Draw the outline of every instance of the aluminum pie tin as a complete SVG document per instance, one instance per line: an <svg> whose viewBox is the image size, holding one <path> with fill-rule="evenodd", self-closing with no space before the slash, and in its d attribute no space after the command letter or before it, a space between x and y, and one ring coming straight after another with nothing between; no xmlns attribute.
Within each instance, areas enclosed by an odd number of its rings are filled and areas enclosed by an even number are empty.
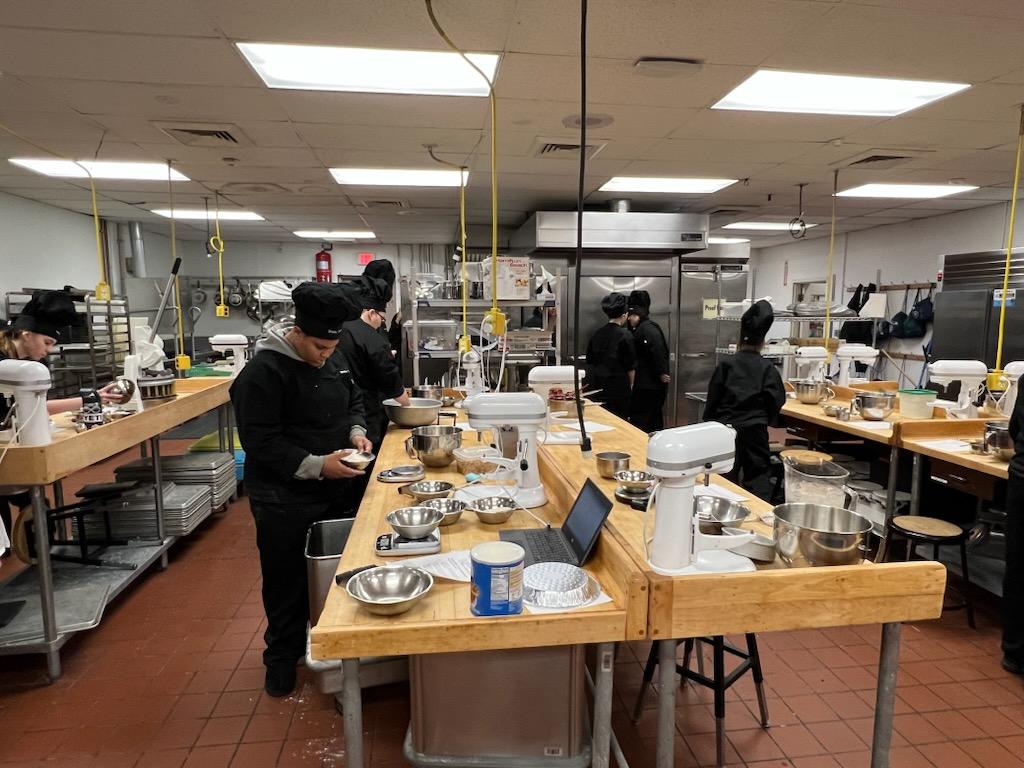
<svg viewBox="0 0 1024 768"><path fill-rule="evenodd" d="M596 579L584 570L572 564L556 562L541 562L527 567L524 571L523 599L526 604L540 608L557 609L569 609L582 607L594 601L601 594L601 588Z"/></svg>

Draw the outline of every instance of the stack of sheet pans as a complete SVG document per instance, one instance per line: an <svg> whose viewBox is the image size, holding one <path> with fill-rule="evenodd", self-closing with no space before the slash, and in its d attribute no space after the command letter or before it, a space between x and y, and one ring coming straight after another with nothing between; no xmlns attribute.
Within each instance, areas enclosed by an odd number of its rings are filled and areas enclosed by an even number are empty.
<svg viewBox="0 0 1024 768"><path fill-rule="evenodd" d="M216 509L224 505L235 492L236 488L235 464L233 454L226 452L198 452L161 458L162 481L171 482L177 485L206 485L210 488L212 508ZM145 458L136 460L117 468L115 472L117 480L153 482L154 478L151 459Z"/></svg>
<svg viewBox="0 0 1024 768"><path fill-rule="evenodd" d="M124 493L120 496L102 503L98 509L109 513L112 537L119 539L157 538L155 487L150 483ZM204 484L180 485L166 481L163 486L164 522L165 536L184 536L189 534L212 513L211 490ZM106 535L102 515L91 515L87 519L86 528L89 539L100 539Z"/></svg>

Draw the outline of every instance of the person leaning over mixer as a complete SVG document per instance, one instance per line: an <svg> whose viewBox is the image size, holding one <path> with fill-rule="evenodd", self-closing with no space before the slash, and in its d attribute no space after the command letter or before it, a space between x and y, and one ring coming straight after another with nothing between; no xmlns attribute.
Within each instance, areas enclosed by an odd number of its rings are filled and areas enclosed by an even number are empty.
<svg viewBox="0 0 1024 768"><path fill-rule="evenodd" d="M624 327L627 315L627 297L621 293L613 292L602 299L601 308L610 321L593 334L586 348L587 385L591 390L600 389L600 398L606 409L623 419L629 419L630 396L633 385L636 365L636 355L632 334Z"/></svg>
<svg viewBox="0 0 1024 768"><path fill-rule="evenodd" d="M365 277L355 284L302 283L291 292L295 308L295 324L285 321L274 326L256 343L254 356L233 382L230 392L236 415L240 441L246 453L245 481L255 522L262 575L262 597L268 624L264 637L265 690L272 696L285 696L295 688L297 661L305 655L306 625L309 619L307 575L303 549L307 529L315 522L344 516L351 480L365 474L340 460L352 449L369 452L374 447L367 438L362 396L350 372L331 359L345 322L359 316L363 302L359 290L377 284Z"/></svg>
<svg viewBox="0 0 1024 768"><path fill-rule="evenodd" d="M0 324L0 359L28 360L45 363L48 355L62 339L63 331L74 322L76 315L73 298L65 291L57 290L36 290L17 318L5 326ZM11 505L22 511L21 516L22 524L26 519L25 511L30 507L30 496L26 489L0 486L0 518L7 531L11 532L12 513ZM50 415L82 409L83 397L76 397L46 400L47 410ZM119 402L120 392L114 392L114 384L110 383L97 391L103 402ZM0 429L6 428L6 423L10 414L4 398L0 397Z"/></svg>
<svg viewBox="0 0 1024 768"><path fill-rule="evenodd" d="M660 430L664 427L663 411L667 393L667 386L671 379L669 372L669 353L664 334L660 326L650 318L650 294L643 290L633 290L629 297L628 321L634 338L637 360L635 381L631 398L630 420L636 427L648 433Z"/></svg>
<svg viewBox="0 0 1024 768"><path fill-rule="evenodd" d="M1003 654L1002 665L1008 672L1024 676L1024 397L1018 396L1010 420L1010 433L1015 443L1015 454L1009 464L1006 504L1005 547L1005 567L1002 598L1002 616L1003 620L1002 647Z"/></svg>
<svg viewBox="0 0 1024 768"><path fill-rule="evenodd" d="M722 359L710 379L703 421L717 421L731 426L736 432L734 469L725 476L764 500L770 492L770 459L768 426L776 420L786 399L783 381L777 369L760 355L764 340L773 322L773 312L770 303L760 300L745 312L741 319L739 344L735 355Z"/></svg>

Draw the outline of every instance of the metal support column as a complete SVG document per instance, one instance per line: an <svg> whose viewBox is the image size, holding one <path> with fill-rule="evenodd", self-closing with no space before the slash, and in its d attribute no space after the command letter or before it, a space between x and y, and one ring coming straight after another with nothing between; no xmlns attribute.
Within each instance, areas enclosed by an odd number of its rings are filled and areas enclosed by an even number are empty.
<svg viewBox="0 0 1024 768"><path fill-rule="evenodd" d="M901 624L897 622L883 624L877 683L872 749L870 767L875 768L888 768L893 726L894 705L896 692L900 642Z"/></svg>
<svg viewBox="0 0 1024 768"><path fill-rule="evenodd" d="M597 648L596 679L594 698L594 709L592 743L592 768L609 768L610 760L612 694L614 666L614 645L610 643L600 643Z"/></svg>
<svg viewBox="0 0 1024 768"><path fill-rule="evenodd" d="M342 659L343 685L342 693L344 729L347 768L362 768L363 764L362 700L362 693L359 678L360 658Z"/></svg>
<svg viewBox="0 0 1024 768"><path fill-rule="evenodd" d="M150 443L154 476L154 485L156 516L157 536L162 546L165 538L164 502L162 488L162 471L160 460L159 435L150 438ZM160 570L165 570L168 565L168 555L165 550L160 557Z"/></svg>
<svg viewBox="0 0 1024 768"><path fill-rule="evenodd" d="M31 487L31 495L39 587L44 639L47 646L46 655L47 670L50 680L54 681L61 676L61 665L60 654L56 647L58 632L55 610L54 588L48 529L48 510L43 486L36 485Z"/></svg>
<svg viewBox="0 0 1024 768"><path fill-rule="evenodd" d="M224 405L218 407L217 411L218 421L218 444L220 452L225 452L227 449L226 433L227 425L226 411Z"/></svg>
<svg viewBox="0 0 1024 768"><path fill-rule="evenodd" d="M658 640L659 705L658 710L656 756L656 768L673 768L674 762L676 689L676 652L677 644L674 639Z"/></svg>
<svg viewBox="0 0 1024 768"><path fill-rule="evenodd" d="M924 476L924 456L919 453L914 453L913 457L911 497L909 513L912 515L919 515Z"/></svg>
<svg viewBox="0 0 1024 768"><path fill-rule="evenodd" d="M895 511L895 499L897 490L899 461L899 448L895 441L890 450L890 462L886 497L885 520L885 525L875 561L884 563L889 544L889 529L888 524Z"/></svg>

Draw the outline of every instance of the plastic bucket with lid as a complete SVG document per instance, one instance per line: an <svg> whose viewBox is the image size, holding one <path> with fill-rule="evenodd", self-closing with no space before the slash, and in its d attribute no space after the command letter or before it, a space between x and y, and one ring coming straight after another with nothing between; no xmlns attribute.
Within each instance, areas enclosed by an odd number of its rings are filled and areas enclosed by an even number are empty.
<svg viewBox="0 0 1024 768"><path fill-rule="evenodd" d="M901 389L899 393L899 403L900 413L903 418L928 419L932 417L932 403L938 396L937 391L924 389Z"/></svg>

